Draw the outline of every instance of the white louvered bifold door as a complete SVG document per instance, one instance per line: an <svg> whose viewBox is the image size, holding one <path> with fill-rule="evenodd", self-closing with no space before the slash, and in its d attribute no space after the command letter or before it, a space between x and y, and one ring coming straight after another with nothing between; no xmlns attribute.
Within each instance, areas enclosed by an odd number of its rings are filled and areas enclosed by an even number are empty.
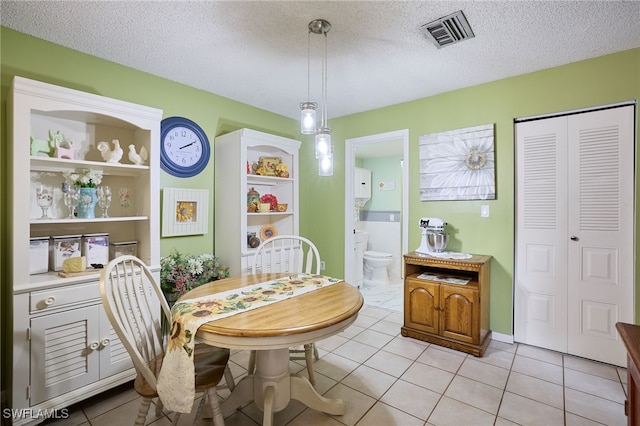
<svg viewBox="0 0 640 426"><path fill-rule="evenodd" d="M521 123L516 124L516 260L514 302L514 336L516 341L622 366L626 364L626 352L616 332L615 322L634 322L633 223L634 189L634 106L627 106Z"/></svg>
<svg viewBox="0 0 640 426"><path fill-rule="evenodd" d="M620 366L626 366L626 352L615 327L617 321L634 323L633 305L634 287L633 264L634 148L633 143L634 107L624 107L570 116L568 122L569 154L569 228L568 327L568 353Z"/></svg>
<svg viewBox="0 0 640 426"><path fill-rule="evenodd" d="M567 224L567 185L566 117L517 124L517 138L516 150L517 158L516 180L517 184L516 205L516 263L514 297L515 308L514 323L514 337L516 341L560 351L566 353L567 319L566 315L567 295L567 241L565 236Z"/></svg>
<svg viewBox="0 0 640 426"><path fill-rule="evenodd" d="M93 306L31 319L31 406L98 380L99 376L99 360L96 352L99 346L99 307Z"/></svg>

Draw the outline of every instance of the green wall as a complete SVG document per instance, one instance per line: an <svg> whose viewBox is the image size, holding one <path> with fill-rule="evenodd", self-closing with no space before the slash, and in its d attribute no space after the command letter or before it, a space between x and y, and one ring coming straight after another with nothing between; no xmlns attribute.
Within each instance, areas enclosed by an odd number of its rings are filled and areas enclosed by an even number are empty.
<svg viewBox="0 0 640 426"><path fill-rule="evenodd" d="M514 173L513 118L588 107L640 98L640 48L499 81L450 92L410 102L330 120L335 148L334 176L318 178L311 137L299 136L297 121L228 99L55 45L0 26L1 53L0 58L0 168L6 171L6 100L12 77L16 75L162 109L165 117L180 115L196 121L206 132L212 144L215 136L238 128L247 127L301 140L300 166L300 233L315 241L327 266L326 275L344 276L344 143L346 139L403 129L410 129L410 155L407 159L410 175L409 198L409 221L414 224L422 216L444 217L451 224L452 240L449 247L454 250L492 255L491 312L491 329L509 336L512 332L512 295L514 228ZM497 199L492 201L419 202L418 173L418 138L422 134L472 126L495 122L496 179ZM186 252L214 252L213 214L210 214L209 235L161 239L161 254L166 254L174 247ZM195 178L179 179L162 172L160 187L208 188L212 190L210 208L213 209L213 158L205 170ZM0 172L0 282L4 291L9 291L3 254L6 250L6 202L1 195L6 192L7 176ZM419 232L410 228L409 249L419 246ZM480 218L480 204L490 204L490 218ZM2 306L2 326L6 328L9 311ZM636 280L636 306L640 306L640 289ZM640 323L640 309L636 309L636 322ZM1 297L6 304L8 292Z"/></svg>
<svg viewBox="0 0 640 426"><path fill-rule="evenodd" d="M408 164L410 176L409 193L409 224L416 223L420 216L444 217L451 226L452 238L449 249L493 256L491 280L491 327L494 332L512 335L512 288L514 253L514 135L513 122L515 118L569 110L638 99L640 95L640 47L610 55L446 93L405 103L330 120L329 125L333 130L335 173L332 178L314 179L312 169L304 175L301 205L314 207L303 210L301 228L317 245L327 265L326 274L342 276L344 267L344 245L342 239L338 239L326 229L344 229L344 143L346 139L404 129L410 129L410 150ZM490 201L450 201L420 202L419 194L418 138L423 134L480 125L495 123L496 181L497 199ZM420 232L410 227L409 250L419 247ZM636 277L636 323L640 323L640 288ZM491 214L489 218L480 218L480 204L489 204ZM636 192L638 187L640 173L636 173ZM639 227L636 219L636 234Z"/></svg>
<svg viewBox="0 0 640 426"><path fill-rule="evenodd" d="M371 200L365 205L364 210L393 210L400 211L402 208L402 170L401 165L402 155L382 158L368 158L363 160L362 165L363 168L371 170L372 174L371 181ZM391 190L381 190L379 186L379 182L391 182L395 183L395 189Z"/></svg>

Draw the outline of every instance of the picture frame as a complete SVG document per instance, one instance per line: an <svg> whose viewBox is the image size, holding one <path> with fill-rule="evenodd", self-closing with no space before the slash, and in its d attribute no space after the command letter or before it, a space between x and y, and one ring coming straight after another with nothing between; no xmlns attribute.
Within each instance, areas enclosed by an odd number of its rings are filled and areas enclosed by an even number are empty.
<svg viewBox="0 0 640 426"><path fill-rule="evenodd" d="M277 166L282 163L282 157L272 157L260 156L258 163L258 170L260 171L256 173L265 176L278 176L277 170Z"/></svg>
<svg viewBox="0 0 640 426"><path fill-rule="evenodd" d="M201 235L208 233L208 218L209 190L205 189L197 189L163 188L163 195L162 222L162 237L182 236L193 235Z"/></svg>
<svg viewBox="0 0 640 426"><path fill-rule="evenodd" d="M420 201L471 200L496 200L495 179L494 124L486 124L477 126L421 135L419 139L420 181Z"/></svg>

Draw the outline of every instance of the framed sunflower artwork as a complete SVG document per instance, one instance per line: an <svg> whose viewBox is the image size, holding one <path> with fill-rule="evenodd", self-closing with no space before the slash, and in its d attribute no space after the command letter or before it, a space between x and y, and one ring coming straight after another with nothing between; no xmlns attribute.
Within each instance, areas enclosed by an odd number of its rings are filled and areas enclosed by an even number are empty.
<svg viewBox="0 0 640 426"><path fill-rule="evenodd" d="M162 226L162 237L194 235L206 234L208 231L208 214L209 190L203 189L194 189L164 188L163 193Z"/></svg>

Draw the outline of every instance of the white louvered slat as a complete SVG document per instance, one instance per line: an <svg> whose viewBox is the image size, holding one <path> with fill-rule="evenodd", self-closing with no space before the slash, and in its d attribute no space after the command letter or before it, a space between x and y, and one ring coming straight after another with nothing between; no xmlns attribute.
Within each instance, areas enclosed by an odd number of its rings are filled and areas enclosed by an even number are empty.
<svg viewBox="0 0 640 426"><path fill-rule="evenodd" d="M556 140L555 133L524 138L523 150L525 159L524 166L524 229L557 229L556 191L557 180L556 175L556 161L555 150Z"/></svg>
<svg viewBox="0 0 640 426"><path fill-rule="evenodd" d="M618 126L609 126L600 128L579 130L579 160L580 164L579 181L580 204L579 209L579 230L584 231L620 231L620 208L621 199L620 192L621 185L620 168L620 146L618 142L620 137Z"/></svg>

